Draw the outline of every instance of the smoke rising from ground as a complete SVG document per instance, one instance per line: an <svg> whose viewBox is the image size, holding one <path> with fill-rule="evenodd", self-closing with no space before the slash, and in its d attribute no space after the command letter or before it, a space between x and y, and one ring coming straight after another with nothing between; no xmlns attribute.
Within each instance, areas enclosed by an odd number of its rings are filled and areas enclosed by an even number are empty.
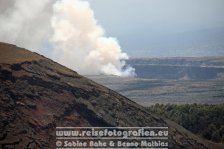
<svg viewBox="0 0 224 149"><path fill-rule="evenodd" d="M29 0L15 0L12 5L11 5L0 14L0 41L12 43L20 46L40 52L40 49L48 50L47 54L52 56L50 57L64 65L77 71L82 74L109 74L121 76L131 76L135 75L134 68L125 66L125 62L128 58L128 55L122 51L116 39L111 37L105 37L105 31L97 22L94 16L94 12L91 10L88 2L81 0L47 0L43 1Z"/></svg>

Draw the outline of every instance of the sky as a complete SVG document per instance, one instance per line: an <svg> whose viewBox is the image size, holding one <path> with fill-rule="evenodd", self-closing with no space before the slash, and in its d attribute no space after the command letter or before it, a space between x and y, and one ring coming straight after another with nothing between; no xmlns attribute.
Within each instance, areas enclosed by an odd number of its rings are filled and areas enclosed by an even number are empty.
<svg viewBox="0 0 224 149"><path fill-rule="evenodd" d="M93 12L93 16L97 26L101 26L104 31L103 36L108 37L113 37L118 42L121 49L120 55L124 52L130 57L178 57L213 56L224 56L224 0L81 0L84 1L88 1ZM47 39L50 35L49 30L53 31L49 24L52 16L52 5L58 0L47 0L38 2L34 0L0 0L0 14L3 14L8 20L11 19L10 25L4 25L7 26L22 26L18 28L29 32L23 35L25 41L19 41L15 43L28 48L35 49L39 43L34 40L27 46L27 41L29 39L29 33L34 27L38 32L38 36L33 36L38 42L43 35ZM20 11L29 14L26 11L34 11L25 17L25 18L19 19L15 17L10 18L4 13L6 9L10 12L14 4L19 5L16 7L24 9L24 11ZM46 42L45 46L47 50L42 50L43 54L51 55L50 49L53 47L50 44ZM48 24L46 23L39 24L40 20L43 22L49 20ZM0 37L5 39L2 33ZM3 18L3 23L7 22ZM41 36L39 36L39 32L42 32ZM32 18L27 21L26 18ZM15 31L21 32L15 28ZM67 0L59 0L63 2ZM30 7L30 10L26 7Z"/></svg>
<svg viewBox="0 0 224 149"><path fill-rule="evenodd" d="M87 1L81 0L46 0L42 1L32 0L0 0L0 41L13 44L17 46L25 48L43 55L55 61L84 75L96 75L100 74L122 76L122 77L135 76L135 70L132 66L127 66L125 61L129 59L128 54L122 50L116 38L108 36L106 36L105 30L98 22L94 15L94 12Z"/></svg>
<svg viewBox="0 0 224 149"><path fill-rule="evenodd" d="M224 0L106 0L87 0L89 1L97 19L99 24L103 26L108 36L113 36L117 38L123 50L128 53L132 57L143 57L147 56L152 57L181 56L209 56L224 55L224 45L222 44L224 41Z"/></svg>

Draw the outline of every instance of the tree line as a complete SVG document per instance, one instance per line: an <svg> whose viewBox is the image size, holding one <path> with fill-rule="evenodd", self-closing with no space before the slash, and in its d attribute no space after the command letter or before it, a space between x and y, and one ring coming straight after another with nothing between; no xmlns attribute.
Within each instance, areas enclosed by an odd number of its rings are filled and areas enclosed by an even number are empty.
<svg viewBox="0 0 224 149"><path fill-rule="evenodd" d="M182 105L168 104L156 104L149 107L148 108L150 111L156 113L174 121L187 129L200 136L206 139L211 140L215 142L220 142L224 143L224 104L186 104Z"/></svg>

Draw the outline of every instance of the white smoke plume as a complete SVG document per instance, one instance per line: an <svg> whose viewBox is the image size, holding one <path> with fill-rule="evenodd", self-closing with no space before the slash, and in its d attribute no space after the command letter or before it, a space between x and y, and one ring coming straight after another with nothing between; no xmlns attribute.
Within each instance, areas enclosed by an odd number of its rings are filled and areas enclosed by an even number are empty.
<svg viewBox="0 0 224 149"><path fill-rule="evenodd" d="M134 68L125 66L125 62L128 58L128 55L122 51L116 39L109 37L105 37L105 31L97 22L94 16L94 13L91 9L88 2L83 0L47 0L43 1L31 0L13 0L13 7L11 5L0 14L0 41L12 43L30 49L32 49L38 52L43 52L39 49L45 49L45 53L52 56L50 57L62 64L77 71L82 74L105 74L123 76L131 76L135 75ZM5 2L0 0L0 4Z"/></svg>
<svg viewBox="0 0 224 149"><path fill-rule="evenodd" d="M38 50L41 46L42 42L48 38L49 38L51 30L49 25L49 21L50 17L51 14L45 10L48 6L52 0L39 1L33 0L0 0L0 8L3 9L4 7L4 11L0 13L0 41L12 43L29 49L32 50L38 51ZM8 6L4 6L6 2L11 2Z"/></svg>

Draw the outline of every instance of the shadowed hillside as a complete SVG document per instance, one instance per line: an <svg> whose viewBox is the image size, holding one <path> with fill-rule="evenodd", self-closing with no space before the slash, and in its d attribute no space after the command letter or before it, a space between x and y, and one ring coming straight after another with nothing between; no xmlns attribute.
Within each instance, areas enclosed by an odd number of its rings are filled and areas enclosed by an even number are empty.
<svg viewBox="0 0 224 149"><path fill-rule="evenodd" d="M8 148L5 146L14 146L19 149L32 148L55 148L55 128L64 126L68 127L85 126L118 126L123 127L127 126L131 127L162 126L169 127L169 148L195 148L199 149L210 148L222 148L223 146L219 144L214 144L199 138L186 130L182 127L170 121L154 115L141 106L123 96L80 75L73 71L62 66L55 62L37 54L10 44L0 43L0 144L1 148Z"/></svg>

